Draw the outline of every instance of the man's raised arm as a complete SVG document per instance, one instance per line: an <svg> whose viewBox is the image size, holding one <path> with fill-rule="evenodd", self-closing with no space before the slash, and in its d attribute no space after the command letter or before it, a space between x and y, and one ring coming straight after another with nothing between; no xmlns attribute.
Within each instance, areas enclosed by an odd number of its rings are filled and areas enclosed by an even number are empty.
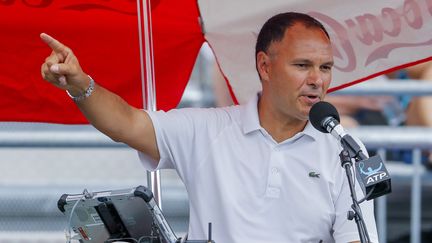
<svg viewBox="0 0 432 243"><path fill-rule="evenodd" d="M72 97L76 97L75 102L81 111L92 125L115 141L126 143L131 147L145 153L157 161L159 160L159 153L157 147L154 129L151 119L146 112L131 106L125 102L122 98L115 94L94 83L88 75L83 72L77 59L72 50L47 34L43 33L39 36L52 50L51 56L47 57L41 68L42 77L55 86L68 92Z"/></svg>

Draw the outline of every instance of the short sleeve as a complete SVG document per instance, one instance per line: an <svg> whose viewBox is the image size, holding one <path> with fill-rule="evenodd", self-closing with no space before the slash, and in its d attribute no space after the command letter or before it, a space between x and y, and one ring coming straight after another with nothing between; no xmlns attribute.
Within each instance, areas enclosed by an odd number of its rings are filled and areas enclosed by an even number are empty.
<svg viewBox="0 0 432 243"><path fill-rule="evenodd" d="M139 157L146 169L151 170L164 169L169 168L176 169L179 175L184 181L191 176L190 174L197 165L202 162L205 155L208 151L207 149L209 144L217 135L229 119L229 115L224 109L218 108L212 108L208 109L200 108L187 108L183 109L175 109L167 112L161 111L152 112L147 111L152 121L155 130L157 145L160 156L160 161L155 161L143 153L139 152Z"/></svg>

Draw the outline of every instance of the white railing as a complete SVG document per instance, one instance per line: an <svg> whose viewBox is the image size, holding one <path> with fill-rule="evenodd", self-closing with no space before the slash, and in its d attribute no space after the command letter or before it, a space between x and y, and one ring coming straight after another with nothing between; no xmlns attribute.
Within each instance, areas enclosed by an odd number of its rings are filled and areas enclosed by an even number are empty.
<svg viewBox="0 0 432 243"><path fill-rule="evenodd" d="M333 92L332 95L356 95L367 96L386 95L401 96L399 95L422 96L432 96L432 81L410 80L402 80L380 81L371 80L366 82L361 83Z"/></svg>
<svg viewBox="0 0 432 243"><path fill-rule="evenodd" d="M421 197L421 177L425 172L421 164L420 154L422 150L432 150L432 128L414 127L358 127L360 128L350 129L349 132L363 141L367 148L377 150L384 160L387 149L403 149L412 150L413 154L413 160L412 164L413 170L409 173L404 173L404 176L412 176L411 211L411 242L420 243L421 215ZM84 148L93 147L97 148L108 147L124 147L125 145L115 142L91 127L79 127L64 130L63 126L58 126L52 129L44 129L31 131L27 130L22 131L18 130L4 130L0 129L0 147L65 147ZM386 237L387 228L386 197L382 197L377 200L377 223L381 238L380 242L387 242ZM185 197L175 198L167 194L167 198L175 201L180 200L178 203L184 204ZM177 216L187 215L186 211L182 213L176 212ZM166 211L173 211L169 209L177 203L167 203L171 205ZM177 210L185 210L188 209L184 207L178 208L177 206ZM176 190L181 190L178 186Z"/></svg>
<svg viewBox="0 0 432 243"><path fill-rule="evenodd" d="M363 141L368 149L375 149L382 158L386 161L386 151L389 149L396 149L411 150L412 154L412 170L406 171L402 171L402 176L412 176L411 191L411 229L410 231L411 243L421 243L421 216L422 209L421 205L422 191L422 176L425 172L421 162L421 154L422 150L432 150L432 128L418 127L387 127L377 126L373 127L351 129L351 133ZM381 197L376 200L377 204L377 224L381 243L387 243L387 208L386 197ZM399 175L393 174L394 177ZM390 170L391 176L392 171Z"/></svg>

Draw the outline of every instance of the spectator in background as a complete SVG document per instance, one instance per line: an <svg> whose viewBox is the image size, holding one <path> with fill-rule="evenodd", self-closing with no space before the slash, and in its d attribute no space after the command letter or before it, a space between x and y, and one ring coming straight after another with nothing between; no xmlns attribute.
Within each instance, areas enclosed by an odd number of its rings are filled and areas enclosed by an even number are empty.
<svg viewBox="0 0 432 243"><path fill-rule="evenodd" d="M425 96L413 97L405 95L396 96L327 96L326 100L335 105L341 116L341 122L344 127L354 127L362 125L418 126L432 127L432 115L429 111L432 106L432 96ZM396 71L376 78L376 81L382 81L394 79L407 79L418 80L422 82L432 82L432 61L420 64ZM407 151L392 151L388 159L404 161L410 164L411 160L411 153ZM425 153L423 157L423 162L427 168L432 168L432 157L431 153Z"/></svg>
<svg viewBox="0 0 432 243"><path fill-rule="evenodd" d="M419 97L411 97L404 95L399 97L385 96L327 96L326 100L335 105L341 115L341 121L344 126L349 127L354 127L360 125L389 125L396 126L400 125L417 126L432 126L432 114L428 111L428 107L432 107L432 97L427 96ZM408 79L419 80L427 82L432 82L432 61L428 62L403 69L378 77L373 81L384 81L394 79Z"/></svg>
<svg viewBox="0 0 432 243"><path fill-rule="evenodd" d="M425 126L432 127L432 115L430 111L430 107L432 107L432 96L423 96L421 97L413 97L407 108L406 115L406 125L413 126ZM420 64L389 74L390 78L404 78L420 80L424 82L432 82L432 61Z"/></svg>
<svg viewBox="0 0 432 243"><path fill-rule="evenodd" d="M345 127L356 127L360 125L400 125L395 123L401 122L396 120L393 118L398 116L400 121L404 118L400 116L400 112L394 114L398 104L396 97L388 96L365 96L357 95L359 96L352 95L346 96L330 95L326 97L326 101L330 102L336 107L341 117L341 124ZM380 76L368 81L369 82L378 82L387 81L387 76ZM391 113L389 108L393 108Z"/></svg>

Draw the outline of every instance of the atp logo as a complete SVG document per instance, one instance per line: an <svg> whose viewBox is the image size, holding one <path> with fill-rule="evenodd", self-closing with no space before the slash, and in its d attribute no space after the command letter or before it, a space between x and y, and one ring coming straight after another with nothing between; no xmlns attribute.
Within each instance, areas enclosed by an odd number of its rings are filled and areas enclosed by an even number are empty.
<svg viewBox="0 0 432 243"><path fill-rule="evenodd" d="M382 169L383 165L383 164L381 161L379 168L375 169L373 169L370 167L367 168L367 171L364 171L364 168L365 166L363 162L360 162L359 166L360 170L361 173L367 176L370 176L377 173Z"/></svg>
<svg viewBox="0 0 432 243"><path fill-rule="evenodd" d="M367 180L366 184L369 185L369 184L381 181L382 179L387 177L388 176L386 172L381 172L381 173L373 175L367 178Z"/></svg>
<svg viewBox="0 0 432 243"><path fill-rule="evenodd" d="M366 182L367 185L375 183L380 181L384 178L388 176L386 172L381 170L383 167L383 163L381 162L378 168L374 169L371 167L367 167L367 171L363 170L365 166L363 162L360 162L359 166L360 170L360 173L366 176L367 179Z"/></svg>

